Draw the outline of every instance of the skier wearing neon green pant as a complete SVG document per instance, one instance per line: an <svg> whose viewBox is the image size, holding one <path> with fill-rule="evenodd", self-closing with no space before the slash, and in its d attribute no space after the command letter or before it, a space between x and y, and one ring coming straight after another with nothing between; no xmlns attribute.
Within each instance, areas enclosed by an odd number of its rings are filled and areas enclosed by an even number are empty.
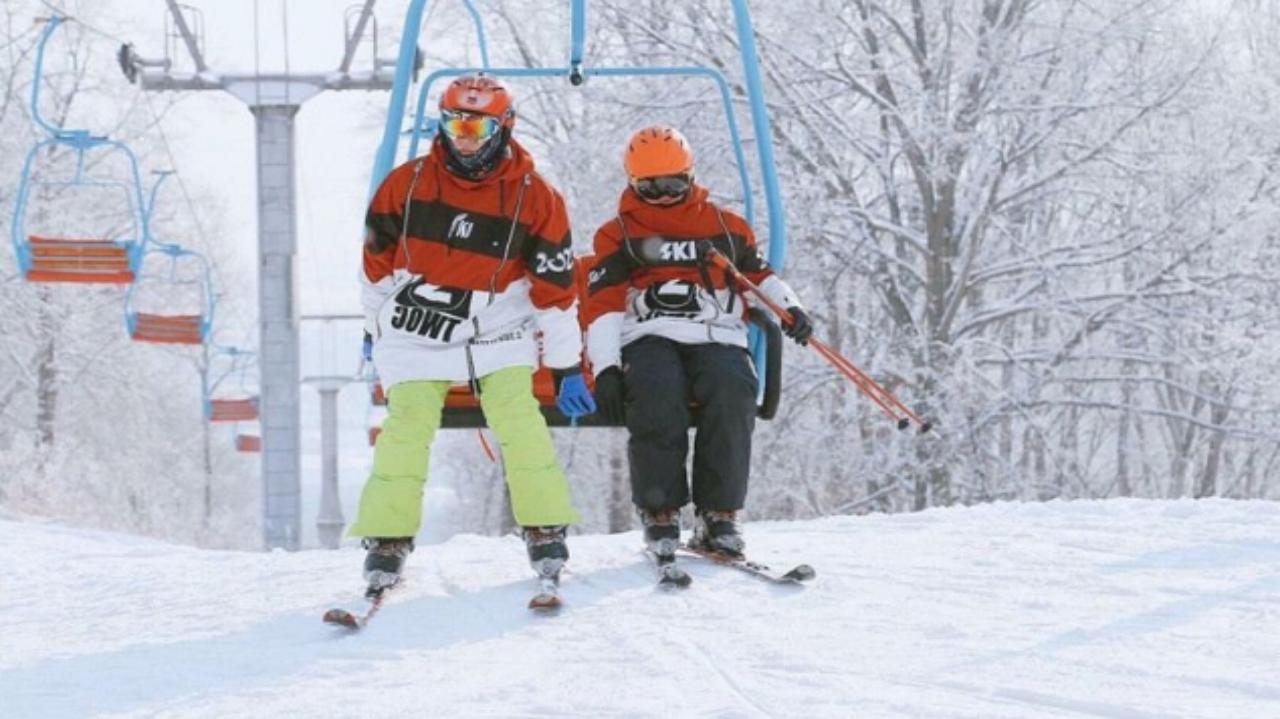
<svg viewBox="0 0 1280 719"><path fill-rule="evenodd" d="M510 96L498 80L482 75L457 78L440 100L440 131L428 154L391 170L373 197L366 218L362 297L366 318L366 352L388 389L388 414L376 444L373 470L363 491L357 517L348 534L366 538L365 574L371 597L397 582L418 529L431 445L450 386L466 382L476 388L486 420L499 440L514 516L522 528L531 563L541 577L554 579L567 559L566 528L579 520L532 387L532 373L540 358L551 369L557 385L557 406L569 417L583 416L596 410L580 370L581 343L569 223L562 197L535 172L532 157L510 137L515 115Z"/></svg>
<svg viewBox="0 0 1280 719"><path fill-rule="evenodd" d="M430 445L439 426L443 404L452 383L445 381L413 381L393 385L388 396L388 413L376 445L373 470L363 490L358 515L349 532L353 536L384 537L413 537L420 527L422 498L424 493ZM501 447L514 517L521 526L552 526L572 524L580 520L570 501L569 489L533 392L530 368L516 366L497 371L480 379L482 410Z"/></svg>

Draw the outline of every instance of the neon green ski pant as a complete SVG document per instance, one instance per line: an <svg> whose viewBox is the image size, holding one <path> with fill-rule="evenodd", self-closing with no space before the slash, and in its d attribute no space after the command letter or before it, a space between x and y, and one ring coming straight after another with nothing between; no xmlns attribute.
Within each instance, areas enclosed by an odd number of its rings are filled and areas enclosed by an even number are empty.
<svg viewBox="0 0 1280 719"><path fill-rule="evenodd" d="M388 414L376 442L373 470L363 489L356 520L347 532L351 536L378 537L412 537L418 532L432 440L440 425L444 402L452 382L444 381L412 381L393 385L388 392ZM515 520L522 526L566 525L580 521L571 503L569 487L532 388L532 369L521 365L502 369L480 378L480 401L487 423L499 440Z"/></svg>

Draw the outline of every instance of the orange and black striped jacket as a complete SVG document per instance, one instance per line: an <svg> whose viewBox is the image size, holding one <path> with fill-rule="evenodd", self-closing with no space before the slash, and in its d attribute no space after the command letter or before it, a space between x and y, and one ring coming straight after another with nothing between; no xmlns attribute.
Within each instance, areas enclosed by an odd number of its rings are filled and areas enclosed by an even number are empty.
<svg viewBox="0 0 1280 719"><path fill-rule="evenodd" d="M621 348L639 337L656 334L683 343L716 342L747 346L744 296L733 287L731 278L700 261L699 244L710 243L771 298L787 307L800 305L792 290L774 273L757 248L753 231L743 217L710 203L706 188L695 185L685 202L664 206L645 203L629 187L621 196L618 216L600 226L594 238L594 254L583 304L583 321L587 329L587 349L594 373L620 363Z"/></svg>
<svg viewBox="0 0 1280 719"><path fill-rule="evenodd" d="M389 357L391 350L430 349L444 370L424 379L457 379L459 362L483 365L467 373L478 376L504 364L497 355L484 362L468 356L465 360L439 351L467 347L468 354L495 345L495 339L510 336L533 320L542 334L543 362L554 368L569 367L578 363L581 345L570 229L563 197L536 172L531 156L512 139L507 156L491 175L474 182L451 173L445 166L443 145L437 139L428 155L404 163L389 173L373 197L367 212L362 274L367 327L378 340L374 358L386 382L385 365L400 363Z"/></svg>

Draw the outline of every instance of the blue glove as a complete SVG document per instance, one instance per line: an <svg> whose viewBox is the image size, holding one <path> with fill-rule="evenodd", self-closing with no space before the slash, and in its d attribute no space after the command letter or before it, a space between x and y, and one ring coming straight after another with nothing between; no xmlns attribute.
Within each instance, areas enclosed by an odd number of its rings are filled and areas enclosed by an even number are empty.
<svg viewBox="0 0 1280 719"><path fill-rule="evenodd" d="M373 340L369 332L365 332L363 336L362 351L362 356L366 362L372 362Z"/></svg>
<svg viewBox="0 0 1280 719"><path fill-rule="evenodd" d="M553 370L553 377L557 385L557 408L566 416L572 419L594 413L596 409L596 405L587 387L579 366L568 369L560 370Z"/></svg>

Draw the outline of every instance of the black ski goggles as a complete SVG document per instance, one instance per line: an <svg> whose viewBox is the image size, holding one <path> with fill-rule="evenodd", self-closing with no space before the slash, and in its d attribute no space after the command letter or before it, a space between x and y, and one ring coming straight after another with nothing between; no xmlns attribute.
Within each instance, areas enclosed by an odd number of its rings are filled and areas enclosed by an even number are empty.
<svg viewBox="0 0 1280 719"><path fill-rule="evenodd" d="M632 187L641 198L648 200L656 200L666 198L676 198L681 197L688 193L692 185L692 179L687 175L677 175L642 178L633 180Z"/></svg>

